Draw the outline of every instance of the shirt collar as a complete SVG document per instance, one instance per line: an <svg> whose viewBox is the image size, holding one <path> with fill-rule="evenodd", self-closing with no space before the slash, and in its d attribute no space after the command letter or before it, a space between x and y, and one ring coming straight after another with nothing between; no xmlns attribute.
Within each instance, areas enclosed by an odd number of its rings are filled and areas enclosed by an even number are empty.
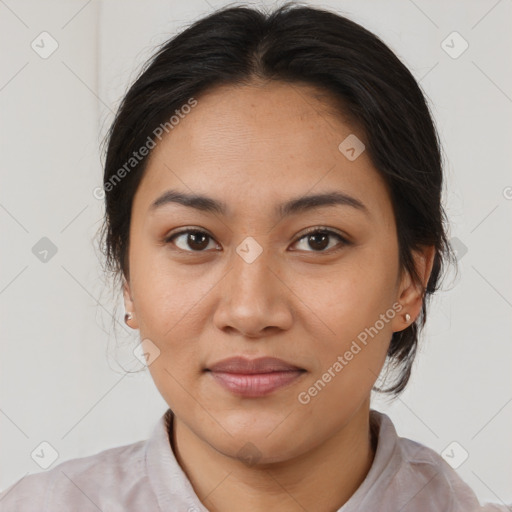
<svg viewBox="0 0 512 512"><path fill-rule="evenodd" d="M197 496L190 482L177 461L169 437L170 428L173 418L172 410L168 409L159 420L146 446L145 458L147 474L161 510L180 509L189 512L208 512ZM370 425L378 440L374 460L370 469L363 482L349 500L340 508L337 512L349 512L360 510L360 505L373 495L395 475L399 468L401 461L400 453L397 447L397 433L391 421L387 415L374 410L370 410Z"/></svg>
<svg viewBox="0 0 512 512"><path fill-rule="evenodd" d="M173 414L169 408L159 420L147 444L145 457L147 474L151 485L157 499L161 511L174 510L183 510L189 512L208 512L197 496L190 482L177 461L172 448L168 433L172 424Z"/></svg>
<svg viewBox="0 0 512 512"><path fill-rule="evenodd" d="M370 427L377 438L377 446L371 468L363 481L356 491L342 507L336 512L354 512L357 510L362 510L361 505L371 502L374 506L379 503L377 495L381 489L386 488L401 466L402 459L398 444L398 436L395 428L391 420L387 415L374 410L370 410Z"/></svg>

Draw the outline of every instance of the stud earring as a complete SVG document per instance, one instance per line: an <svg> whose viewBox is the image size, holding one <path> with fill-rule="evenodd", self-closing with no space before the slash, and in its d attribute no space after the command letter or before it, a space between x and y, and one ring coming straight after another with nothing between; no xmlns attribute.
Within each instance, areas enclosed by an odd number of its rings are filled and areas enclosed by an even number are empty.
<svg viewBox="0 0 512 512"><path fill-rule="evenodd" d="M129 312L125 314L124 319L125 322L128 326L128 320L131 320L132 318L132 313Z"/></svg>
<svg viewBox="0 0 512 512"><path fill-rule="evenodd" d="M408 323L410 322L411 318L410 314L408 313L407 312L404 316L405 322Z"/></svg>

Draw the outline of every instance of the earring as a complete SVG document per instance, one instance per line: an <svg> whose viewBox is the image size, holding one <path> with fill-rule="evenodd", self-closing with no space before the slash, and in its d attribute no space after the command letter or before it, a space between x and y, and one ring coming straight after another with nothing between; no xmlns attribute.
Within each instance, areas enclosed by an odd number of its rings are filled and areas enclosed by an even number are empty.
<svg viewBox="0 0 512 512"><path fill-rule="evenodd" d="M132 318L132 313L128 312L127 312L124 317L124 320L127 325L128 325L128 320L131 320Z"/></svg>
<svg viewBox="0 0 512 512"><path fill-rule="evenodd" d="M405 322L408 323L410 322L411 318L410 314L408 313L407 312L404 316Z"/></svg>

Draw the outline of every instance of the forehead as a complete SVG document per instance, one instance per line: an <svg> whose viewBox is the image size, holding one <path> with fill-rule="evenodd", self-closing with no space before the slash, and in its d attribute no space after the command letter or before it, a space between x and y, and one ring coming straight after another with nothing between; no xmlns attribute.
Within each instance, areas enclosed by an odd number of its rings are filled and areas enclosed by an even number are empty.
<svg viewBox="0 0 512 512"><path fill-rule="evenodd" d="M384 182L372 165L368 155L363 151L357 159L351 161L340 151L339 146L348 136L355 136L363 142L365 136L355 127L347 123L327 96L320 96L319 91L311 87L273 82L259 85L219 87L198 98L197 105L177 123L152 152L142 181L136 195L136 201L147 209L152 201L167 188L180 188L185 191L193 191L240 202L257 199L275 202L319 188L335 188L354 195L363 194L372 203L383 208L389 200Z"/></svg>

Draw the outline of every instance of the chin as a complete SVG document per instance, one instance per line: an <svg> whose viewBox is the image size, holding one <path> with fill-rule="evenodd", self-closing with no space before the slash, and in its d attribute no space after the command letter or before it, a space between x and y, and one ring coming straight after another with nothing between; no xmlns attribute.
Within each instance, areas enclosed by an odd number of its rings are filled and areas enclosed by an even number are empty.
<svg viewBox="0 0 512 512"><path fill-rule="evenodd" d="M209 444L224 455L241 460L248 465L262 465L282 462L299 455L308 448L312 441L311 432L303 431L295 422L283 423L283 416L262 418L262 414L258 415L251 415L245 417L243 422L234 421L230 422L220 418L219 422L225 429L220 428L215 437L211 437L211 431L203 433Z"/></svg>
<svg viewBox="0 0 512 512"><path fill-rule="evenodd" d="M251 437L247 435L237 435L230 439L229 443L224 443L220 446L213 445L218 451L231 458L238 460L248 467L259 467L263 469L265 466L274 465L291 459L301 454L300 453L293 437L289 432L286 435L277 437L271 441L264 433L259 437L255 436Z"/></svg>

